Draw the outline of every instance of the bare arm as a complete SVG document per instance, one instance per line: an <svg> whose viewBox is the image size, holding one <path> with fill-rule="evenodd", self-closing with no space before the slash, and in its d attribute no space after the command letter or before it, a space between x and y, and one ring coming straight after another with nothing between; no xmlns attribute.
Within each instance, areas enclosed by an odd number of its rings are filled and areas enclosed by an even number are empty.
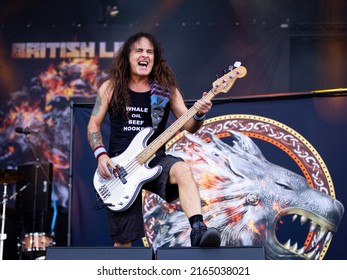
<svg viewBox="0 0 347 280"><path fill-rule="evenodd" d="M104 111L105 110L101 111L102 104L103 104L101 96L99 91L97 95L95 104L88 124L88 140L89 144L93 150L97 147L99 146L103 146L103 142L101 132L101 124L106 114Z"/></svg>
<svg viewBox="0 0 347 280"><path fill-rule="evenodd" d="M171 104L171 109L175 116L178 118L188 111L188 109L185 104L183 98L181 94L177 89L174 94L172 94L170 102ZM195 102L193 106L198 110L197 115L201 116L207 113L212 107L212 102L209 100L204 100L201 98ZM191 133L193 133L197 131L202 125L203 124L203 120L199 121L197 121L193 118L192 118L182 127L186 130Z"/></svg>
<svg viewBox="0 0 347 280"><path fill-rule="evenodd" d="M88 141L90 146L94 151L97 147L104 146L101 131L101 126L107 113L109 106L110 99L112 94L108 86L108 82L105 82L100 88L97 95L95 104L87 127L87 135ZM98 159L98 168L99 172L102 177L106 178L110 177L109 168L115 168L111 160L107 154L102 154Z"/></svg>

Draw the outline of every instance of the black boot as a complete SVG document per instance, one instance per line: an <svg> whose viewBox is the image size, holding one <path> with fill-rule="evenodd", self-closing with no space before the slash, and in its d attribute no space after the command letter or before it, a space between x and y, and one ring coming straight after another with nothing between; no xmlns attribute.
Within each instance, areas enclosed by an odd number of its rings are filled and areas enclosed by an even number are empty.
<svg viewBox="0 0 347 280"><path fill-rule="evenodd" d="M190 236L191 242L191 246L194 247L216 247L220 246L221 241L221 237L219 232L216 228L210 227L212 228L207 228L207 226L202 222L198 221L193 224Z"/></svg>

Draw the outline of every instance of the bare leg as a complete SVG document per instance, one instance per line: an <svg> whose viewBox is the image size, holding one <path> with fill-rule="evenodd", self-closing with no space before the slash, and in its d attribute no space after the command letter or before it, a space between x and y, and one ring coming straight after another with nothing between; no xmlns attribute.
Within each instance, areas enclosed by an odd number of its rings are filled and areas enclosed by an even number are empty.
<svg viewBox="0 0 347 280"><path fill-rule="evenodd" d="M127 242L116 242L114 243L114 247L131 247L131 242L129 241Z"/></svg>
<svg viewBox="0 0 347 280"><path fill-rule="evenodd" d="M199 191L190 168L189 164L185 162L177 162L171 167L170 172L170 184L177 184L179 189L179 196L182 207L185 213L188 218L192 216L197 214L201 214L201 203Z"/></svg>
<svg viewBox="0 0 347 280"><path fill-rule="evenodd" d="M177 162L171 167L170 172L170 183L177 184L179 189L179 197L183 210L188 218L188 219L193 216L202 214L200 193L199 192L198 187L194 179L192 172L188 163L184 162ZM203 221L197 221L192 223L192 230L190 235L191 241L191 246L213 247L220 246L221 239L219 231L215 228L208 228Z"/></svg>

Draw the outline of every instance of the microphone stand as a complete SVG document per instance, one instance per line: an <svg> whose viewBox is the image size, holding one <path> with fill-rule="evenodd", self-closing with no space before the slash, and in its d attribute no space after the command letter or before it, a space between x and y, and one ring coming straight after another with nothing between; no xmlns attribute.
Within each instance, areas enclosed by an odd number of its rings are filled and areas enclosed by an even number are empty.
<svg viewBox="0 0 347 280"><path fill-rule="evenodd" d="M26 134L25 137L25 141L28 145L35 159L35 168L34 189L33 207L32 224L32 232L30 236L31 252L31 259L33 259L34 233L35 233L36 225L36 214L37 202L38 182L38 172L39 168L41 169L49 185L50 184L51 184L50 180L43 167L40 160L37 156L33 147L33 145L30 141L28 135L30 134Z"/></svg>
<svg viewBox="0 0 347 280"><path fill-rule="evenodd" d="M4 259L3 258L4 240L6 240L7 237L5 233L5 216L7 200L7 183L4 183L3 202L2 200L3 207L2 212L2 216L1 220L2 220L1 226L0 243L0 260Z"/></svg>

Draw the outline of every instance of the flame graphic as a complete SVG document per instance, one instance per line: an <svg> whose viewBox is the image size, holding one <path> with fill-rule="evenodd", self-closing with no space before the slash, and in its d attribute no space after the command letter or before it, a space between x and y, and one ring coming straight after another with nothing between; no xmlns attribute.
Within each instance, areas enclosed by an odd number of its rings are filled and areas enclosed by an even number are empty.
<svg viewBox="0 0 347 280"><path fill-rule="evenodd" d="M23 86L23 90L11 94L11 99L8 105L5 109L7 111L2 121L3 125L0 129L2 142L7 142L7 145L1 145L1 159L13 166L19 165L29 160L27 156L30 152L28 146L24 141L23 135L17 134L14 129L16 127L30 128L39 132L37 135L30 133L30 140L33 144L38 156L42 162L53 162L55 186L59 188L66 188L68 176L69 162L70 124L69 101L75 97L83 97L88 98L96 96L97 90L103 80L107 76L104 72L100 70L98 60L96 59L76 59L64 60L55 65L51 64L41 73L31 79L30 85ZM62 190L56 190L62 196L57 198L59 203L65 206L68 198L66 197L67 192Z"/></svg>

